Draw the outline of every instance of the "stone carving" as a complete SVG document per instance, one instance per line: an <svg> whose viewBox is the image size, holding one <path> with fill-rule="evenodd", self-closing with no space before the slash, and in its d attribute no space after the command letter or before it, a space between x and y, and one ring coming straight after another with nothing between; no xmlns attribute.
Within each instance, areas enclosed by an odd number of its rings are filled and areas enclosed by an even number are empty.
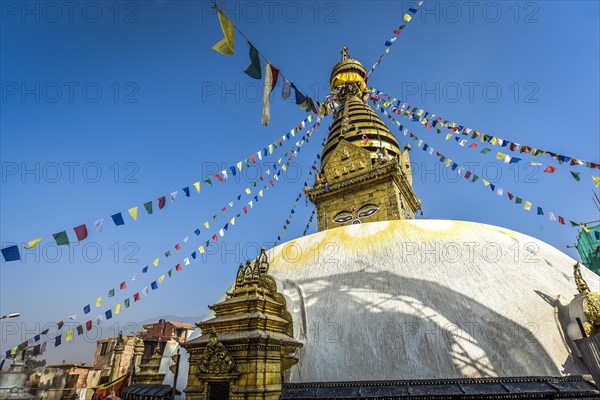
<svg viewBox="0 0 600 400"><path fill-rule="evenodd" d="M203 374L231 374L236 372L236 365L233 359L223 344L216 339L216 337L212 337L209 341L202 354L198 363L199 372Z"/></svg>

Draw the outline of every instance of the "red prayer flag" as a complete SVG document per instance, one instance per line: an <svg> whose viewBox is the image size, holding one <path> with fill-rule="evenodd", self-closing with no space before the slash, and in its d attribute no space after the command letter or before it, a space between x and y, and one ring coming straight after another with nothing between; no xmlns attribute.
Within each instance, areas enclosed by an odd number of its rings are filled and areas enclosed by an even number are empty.
<svg viewBox="0 0 600 400"><path fill-rule="evenodd" d="M548 166L543 172L547 173L551 173L555 172L558 168L556 167Z"/></svg>
<svg viewBox="0 0 600 400"><path fill-rule="evenodd" d="M57 324L57 329L59 330L64 326L64 322L63 321L59 321Z"/></svg>
<svg viewBox="0 0 600 400"><path fill-rule="evenodd" d="M509 192L507 193L508 195L509 200L512 200L514 197L515 196L511 193Z"/></svg>
<svg viewBox="0 0 600 400"><path fill-rule="evenodd" d="M120 290L123 290L127 288L126 282L124 280L120 285Z"/></svg>
<svg viewBox="0 0 600 400"><path fill-rule="evenodd" d="M274 187L274 184L272 180L270 179L269 181L270 185Z"/></svg>
<svg viewBox="0 0 600 400"><path fill-rule="evenodd" d="M222 211L223 213L227 213L227 208L225 207L221 209L223 210Z"/></svg>
<svg viewBox="0 0 600 400"><path fill-rule="evenodd" d="M558 219L559 223L563 225L565 224L565 221L563 217L561 216L559 216Z"/></svg>
<svg viewBox="0 0 600 400"><path fill-rule="evenodd" d="M175 248L178 252L180 249L180 244L179 243L175 245Z"/></svg>
<svg viewBox="0 0 600 400"><path fill-rule="evenodd" d="M216 178L217 178L218 181L221 182L223 181L223 178L217 173L216 173L212 175Z"/></svg>
<svg viewBox="0 0 600 400"><path fill-rule="evenodd" d="M158 203L159 209L165 208L164 207L166 203L166 198L167 197L163 196L158 199Z"/></svg>
<svg viewBox="0 0 600 400"><path fill-rule="evenodd" d="M270 66L272 75L272 81L271 92L275 87L278 80L279 72L279 70L278 69L274 67L269 63L268 66Z"/></svg>
<svg viewBox="0 0 600 400"><path fill-rule="evenodd" d="M181 264L177 264L175 269L177 270L175 271L181 271L182 269L182 268Z"/></svg>
<svg viewBox="0 0 600 400"><path fill-rule="evenodd" d="M476 148L478 145L475 143L474 143L470 145L469 148Z"/></svg>
<svg viewBox="0 0 600 400"><path fill-rule="evenodd" d="M465 179L469 179L471 175L471 171L466 171L465 175L464 176Z"/></svg>
<svg viewBox="0 0 600 400"><path fill-rule="evenodd" d="M92 320L88 320L86 323L86 330L89 331L92 329Z"/></svg>
<svg viewBox="0 0 600 400"><path fill-rule="evenodd" d="M33 350L33 356L36 356L40 354L40 351L41 345L39 344L35 346Z"/></svg>
<svg viewBox="0 0 600 400"><path fill-rule="evenodd" d="M531 147L529 146L522 146L521 150L519 151L522 153L530 153L531 149Z"/></svg>
<svg viewBox="0 0 600 400"><path fill-rule="evenodd" d="M86 239L88 235L88 233L87 228L85 224L82 224L82 225L75 227L74 230L76 234L77 239L80 241L82 241Z"/></svg>
<svg viewBox="0 0 600 400"><path fill-rule="evenodd" d="M244 214L247 214L247 207L243 207L243 210Z"/></svg>
<svg viewBox="0 0 600 400"><path fill-rule="evenodd" d="M135 302L136 302L140 300L140 296L139 292L137 292L133 295L134 301Z"/></svg>
<svg viewBox="0 0 600 400"><path fill-rule="evenodd" d="M256 159L254 153L250 158L250 160L253 162L251 163L256 163Z"/></svg>
<svg viewBox="0 0 600 400"><path fill-rule="evenodd" d="M218 238L216 234L212 236L212 238L214 242L218 242Z"/></svg>

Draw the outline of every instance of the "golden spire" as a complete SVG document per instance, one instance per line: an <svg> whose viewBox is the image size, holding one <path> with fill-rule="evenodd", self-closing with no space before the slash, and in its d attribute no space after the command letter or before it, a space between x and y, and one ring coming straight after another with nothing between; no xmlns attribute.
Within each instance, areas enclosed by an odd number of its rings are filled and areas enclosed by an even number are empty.
<svg viewBox="0 0 600 400"><path fill-rule="evenodd" d="M316 174L314 187L307 190L308 197L317 206L318 231L348 224L413 218L415 213L420 207L420 203L412 188L412 175L408 150L401 150L395 137L379 116L366 102L368 73L362 64L350 56L347 47L341 49L341 60L333 67L330 78L330 85L336 101L341 103L330 127L325 147L322 154L320 173Z"/></svg>

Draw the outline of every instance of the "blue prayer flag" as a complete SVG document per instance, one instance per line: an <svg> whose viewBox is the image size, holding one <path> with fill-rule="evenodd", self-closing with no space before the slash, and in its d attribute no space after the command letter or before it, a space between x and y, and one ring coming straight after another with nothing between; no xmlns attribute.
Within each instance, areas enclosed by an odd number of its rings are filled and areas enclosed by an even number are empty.
<svg viewBox="0 0 600 400"><path fill-rule="evenodd" d="M124 225L124 221L121 213L118 213L111 216L111 217L116 226Z"/></svg>
<svg viewBox="0 0 600 400"><path fill-rule="evenodd" d="M2 249L1 251L5 261L7 262L11 261L15 261L20 259L20 253L17 245L13 245Z"/></svg>

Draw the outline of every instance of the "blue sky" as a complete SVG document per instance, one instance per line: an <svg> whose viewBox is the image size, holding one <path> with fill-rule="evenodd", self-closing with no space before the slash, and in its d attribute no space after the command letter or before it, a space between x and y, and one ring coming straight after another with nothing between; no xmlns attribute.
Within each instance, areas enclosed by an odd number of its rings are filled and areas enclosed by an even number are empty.
<svg viewBox="0 0 600 400"><path fill-rule="evenodd" d="M103 295L105 303L90 314L92 318L142 288L177 262L164 263L132 282L127 279L188 234L191 240L181 250L190 253L200 242L191 232L208 219L220 228L232 215L215 222L211 218L255 179L256 169L244 174L243 181L203 186L200 195L184 198L181 188L249 156L297 125L307 113L280 97L280 84L275 90L269 128L260 125L262 83L242 73L249 63L247 42L237 34L234 57L223 56L210 49L223 36L210 1L79 2L71 9L61 3L3 1L2 6L0 151L2 167L0 242L21 243L45 234L45 241L22 262L0 263L0 315L20 311L22 317L1 324L0 350L4 351L35 334L42 327L77 313L77 323L86 322L81 308ZM600 160L599 109L599 4L593 1L489 2L426 2L369 79L369 85L475 129L524 144L595 162ZM339 59L342 45L368 68L376 61L411 2L314 1L270 3L241 1L220 3L226 14L283 74L319 100L327 94L330 69ZM164 314L200 317L230 283L241 260L254 257L260 244L274 241L308 173L326 131L328 119L294 161L296 175L281 180L247 216L240 219L219 244L219 251L180 272L142 301L105 324L116 331L132 323ZM468 220L506 227L543 240L572 256L576 231L529 212L451 173L418 148L410 154L415 165L414 188L421 199L426 218ZM476 173L523 198L579 222L599 219L592 201L592 170L580 167L582 181L574 182L567 170L548 157L533 160L560 167L553 175L521 165L514 169L498 163L493 155L481 155L411 123L406 125L428 143L459 163L471 163ZM126 213L128 208L176 191L181 191L176 201L148 218L142 210L134 223ZM87 223L91 234L85 242L58 249L49 235L67 228L74 241L73 227ZM48 360L90 361L91 353L78 343L49 350ZM300 236L312 209L301 200L284 240ZM92 232L91 221L122 211L127 224L116 229L108 220L103 234ZM126 279L130 287L110 300L106 292Z"/></svg>

